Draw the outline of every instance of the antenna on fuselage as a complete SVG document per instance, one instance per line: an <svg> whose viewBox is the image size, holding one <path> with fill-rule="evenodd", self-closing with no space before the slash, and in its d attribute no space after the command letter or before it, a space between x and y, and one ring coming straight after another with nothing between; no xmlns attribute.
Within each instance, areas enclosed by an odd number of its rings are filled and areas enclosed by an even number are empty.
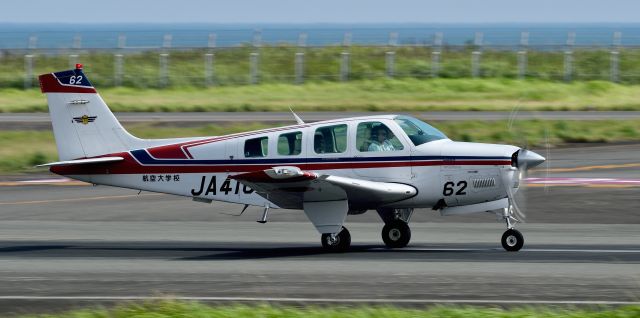
<svg viewBox="0 0 640 318"><path fill-rule="evenodd" d="M305 122L293 111L291 107L289 107L289 108L297 123L298 124L305 124Z"/></svg>

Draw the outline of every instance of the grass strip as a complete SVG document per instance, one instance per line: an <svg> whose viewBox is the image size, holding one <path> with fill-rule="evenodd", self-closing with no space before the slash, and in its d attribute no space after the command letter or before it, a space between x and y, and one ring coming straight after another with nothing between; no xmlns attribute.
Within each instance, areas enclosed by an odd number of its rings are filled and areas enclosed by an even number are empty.
<svg viewBox="0 0 640 318"><path fill-rule="evenodd" d="M470 111L509 111L517 107L521 110L640 110L640 85L625 85L599 81L565 83L541 80L483 79L384 79L351 81L346 83L330 82L315 82L302 85L284 84L269 84L237 86L223 86L207 88L187 87L177 87L165 89L131 88L97 88L111 109L118 112L194 112L217 111L287 111L291 106L297 111L432 111L438 110ZM0 90L0 112L47 112L46 98L37 89L25 90L5 88Z"/></svg>
<svg viewBox="0 0 640 318"><path fill-rule="evenodd" d="M504 318L525 317L569 318L599 318L603 317L618 318L640 317L640 306L573 308L551 307L519 307L506 309L494 307L454 306L435 306L422 309L408 309L389 306L375 306L367 307L363 306L349 307L344 306L300 307L265 305L250 306L244 305L210 306L201 303L166 300L124 304L111 308L86 309L57 314L22 316L24 317L55 318L59 317L72 318L125 318L134 317L138 318L207 317L230 317L239 318L278 317L331 318L349 317L370 318L381 317L391 318L398 317L420 317L457 318L480 317Z"/></svg>

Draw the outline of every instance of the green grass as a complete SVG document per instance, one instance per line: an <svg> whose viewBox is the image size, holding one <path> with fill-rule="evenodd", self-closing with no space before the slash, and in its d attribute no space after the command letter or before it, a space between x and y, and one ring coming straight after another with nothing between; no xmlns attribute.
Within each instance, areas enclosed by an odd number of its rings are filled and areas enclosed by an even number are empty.
<svg viewBox="0 0 640 318"><path fill-rule="evenodd" d="M350 52L350 79L356 80L386 77L385 55L389 51L395 51L395 76L399 78L432 78L432 48L425 46L375 47L352 46L347 48L336 46L297 48L285 45L267 45L257 49L247 46L209 50L169 50L168 86L181 87L189 86L204 87L204 53L215 52L214 71L216 85L239 85L249 83L249 53L259 51L259 78L262 83L294 83L294 57L296 52L305 52L304 71L306 81L339 81L341 52ZM29 52L33 54L34 75L70 68L69 54L79 54L78 62L84 63L91 80L99 87L114 86L114 52L96 51L60 51L56 54L46 54L35 51ZM124 51L124 76L121 84L127 87L147 88L160 87L159 51L131 52ZM576 49L573 55L573 78L577 80L609 80L611 70L609 48L599 49ZM527 77L545 80L562 81L564 77L564 51L528 51ZM517 51L484 49L478 74L485 78L514 78L518 77ZM446 46L442 49L438 76L445 78L471 78L471 52L476 49L471 46ZM22 88L24 84L24 68L25 62L23 53L6 52L0 64L0 87ZM622 48L619 55L619 66L620 80L624 83L640 83L640 48Z"/></svg>
<svg viewBox="0 0 640 318"><path fill-rule="evenodd" d="M593 81L566 83L538 80L490 79L395 79L360 80L346 83L318 82L299 85L274 83L249 86L225 86L209 88L183 87L160 89L126 88L97 88L113 112L165 112L188 111L194 112L215 111L288 111L289 106L298 111L410 111L465 110L509 111L517 106L522 110L640 110L640 85L624 85L601 81ZM0 112L47 112L46 98L37 90L0 89Z"/></svg>
<svg viewBox="0 0 640 318"><path fill-rule="evenodd" d="M598 143L640 141L640 120L610 121L561 121L522 120L515 122L510 130L506 121L485 122L487 121L430 122L453 140L509 144L532 147L545 145L547 141L552 145L560 145L568 143ZM34 165L58 160L52 131L12 131L0 130L0 173L6 174L44 172L45 168L33 168ZM222 125L209 125L184 128L150 124L138 124L126 126L128 130L135 135L144 138L158 138L200 136L219 135L272 127L278 124L250 123L235 123Z"/></svg>
<svg viewBox="0 0 640 318"><path fill-rule="evenodd" d="M528 307L506 309L482 307L466 307L436 306L424 309L407 309L388 306L356 307L335 306L317 307L299 307L263 305L253 306L238 305L220 306L210 306L194 302L181 302L168 300L142 303L133 303L122 305L109 309L103 308L78 310L65 313L25 317L55 318L59 317L72 318L125 318L134 317L139 318L204 317L231 317L236 318L253 317L257 318L270 317L339 318L343 317L347 318L383 317L387 318L421 317L428 318L432 317L445 318L489 317L495 318L534 317L559 318L630 318L640 316L640 306L614 307L576 308Z"/></svg>

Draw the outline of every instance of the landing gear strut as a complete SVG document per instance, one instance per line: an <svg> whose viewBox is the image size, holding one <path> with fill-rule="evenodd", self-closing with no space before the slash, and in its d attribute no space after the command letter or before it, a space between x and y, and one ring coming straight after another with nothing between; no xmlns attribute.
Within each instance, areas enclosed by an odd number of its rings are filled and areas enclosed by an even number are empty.
<svg viewBox="0 0 640 318"><path fill-rule="evenodd" d="M514 217L513 207L510 205L509 207L504 209L502 217L505 221L507 226L507 230L503 234L501 239L501 243L503 247L506 251L512 252L519 251L523 246L524 242L524 238L520 231L514 229L514 224L519 221Z"/></svg>
<svg viewBox="0 0 640 318"><path fill-rule="evenodd" d="M342 230L338 233L325 233L321 235L321 240L323 248L327 251L332 252L343 252L347 250L350 246L351 241L351 237L349 232L346 227L342 227Z"/></svg>
<svg viewBox="0 0 640 318"><path fill-rule="evenodd" d="M382 230L382 238L386 246L390 248L401 248L407 246L410 240L411 236L411 232L410 228L406 222L402 220L398 219L385 224Z"/></svg>

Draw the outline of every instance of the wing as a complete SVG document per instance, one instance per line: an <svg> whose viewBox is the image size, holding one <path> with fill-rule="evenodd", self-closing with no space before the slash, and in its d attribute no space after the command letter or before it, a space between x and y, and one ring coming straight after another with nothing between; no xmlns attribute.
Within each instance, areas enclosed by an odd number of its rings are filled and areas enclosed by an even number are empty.
<svg viewBox="0 0 640 318"><path fill-rule="evenodd" d="M254 189L256 193L282 208L297 209L303 209L304 203L348 200L349 206L363 208L374 208L384 204L395 202L410 198L417 194L417 189L412 186L404 184L379 182L316 173L302 170L293 166L282 166L261 171L238 174L230 177Z"/></svg>

